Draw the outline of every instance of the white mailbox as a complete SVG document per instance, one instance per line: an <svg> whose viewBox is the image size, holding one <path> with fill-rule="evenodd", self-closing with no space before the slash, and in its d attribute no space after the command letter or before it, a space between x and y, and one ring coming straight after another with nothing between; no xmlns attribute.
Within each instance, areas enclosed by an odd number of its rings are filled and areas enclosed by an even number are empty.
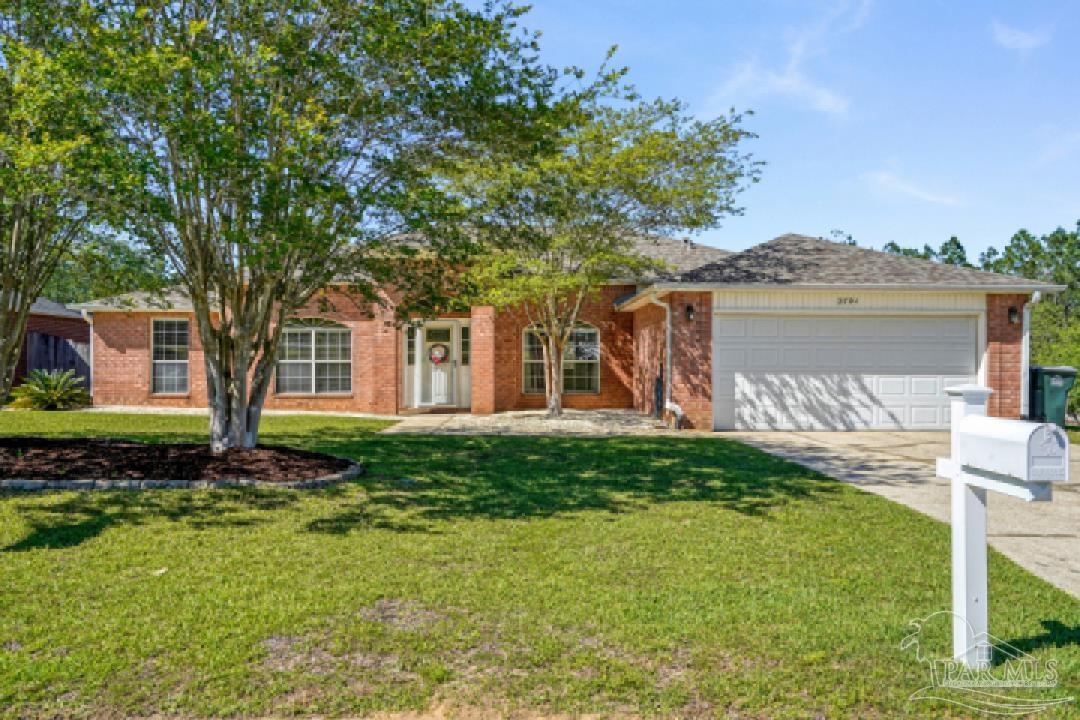
<svg viewBox="0 0 1080 720"><path fill-rule="evenodd" d="M1052 484L1069 481L1069 444L1066 434L1055 425L986 417L987 401L992 392L989 388L967 385L946 390L951 399L951 457L937 459L938 474L951 481L953 635L954 657L969 668L988 667L991 650L987 641L987 491L994 491L1027 501L1049 501L1052 497Z"/></svg>
<svg viewBox="0 0 1080 720"><path fill-rule="evenodd" d="M1063 430L1052 424L1035 423L976 415L968 415L958 420L956 453L953 459L964 471L1004 476L1020 483L1055 483L1068 481L1069 457L1069 442Z"/></svg>

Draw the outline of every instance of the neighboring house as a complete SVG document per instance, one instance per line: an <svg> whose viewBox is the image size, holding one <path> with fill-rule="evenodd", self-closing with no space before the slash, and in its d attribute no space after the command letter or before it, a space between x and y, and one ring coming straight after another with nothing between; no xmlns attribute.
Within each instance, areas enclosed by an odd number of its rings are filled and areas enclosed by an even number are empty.
<svg viewBox="0 0 1080 720"><path fill-rule="evenodd" d="M15 379L17 384L31 370L74 369L77 375L84 376L89 384L90 372L88 357L90 337L90 326L79 311L60 303L40 296L32 305L27 322L26 336L16 366Z"/></svg>
<svg viewBox="0 0 1080 720"><path fill-rule="evenodd" d="M994 389L989 410L994 415L1019 417L1026 391L1027 309L1033 293L1059 291L1059 286L888 254L799 235L786 235L737 254L669 238L643 238L640 250L667 262L671 272L646 281L611 283L584 305L563 372L566 408L632 408L652 414L659 407L693 428L940 429L948 426L947 386L981 381ZM266 407L386 413L448 409L484 413L544 407L540 350L522 312L481 307L399 328L390 309L362 307L332 288L297 315L284 332L275 380ZM206 391L202 353L186 299L178 294L164 300L138 294L83 304L93 326L94 402L111 405L204 406Z"/></svg>

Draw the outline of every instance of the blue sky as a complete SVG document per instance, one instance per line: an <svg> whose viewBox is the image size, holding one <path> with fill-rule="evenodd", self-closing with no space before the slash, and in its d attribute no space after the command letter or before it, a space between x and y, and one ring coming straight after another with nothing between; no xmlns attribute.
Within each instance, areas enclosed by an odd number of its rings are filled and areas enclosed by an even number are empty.
<svg viewBox="0 0 1080 720"><path fill-rule="evenodd" d="M1002 246L1022 226L1040 234L1080 220L1080 58L1074 42L1080 34L1080 3L866 0L826 2L783 0L535 0L527 25L543 32L542 45L548 62L594 68L609 45L619 45L618 61L631 68L631 79L645 95L682 98L702 117L734 108L754 110L747 127L761 136L748 146L765 165L761 182L742 195L746 215L728 219L722 228L701 234L701 242L738 250L789 231L826 236L836 228L852 234L861 246L879 247L892 239L905 245L939 244L955 233L973 256L990 245Z"/></svg>

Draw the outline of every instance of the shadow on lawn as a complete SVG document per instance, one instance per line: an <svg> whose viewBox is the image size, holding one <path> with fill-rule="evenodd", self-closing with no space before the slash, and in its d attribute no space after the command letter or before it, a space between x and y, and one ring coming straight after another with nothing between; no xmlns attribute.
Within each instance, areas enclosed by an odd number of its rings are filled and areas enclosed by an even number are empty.
<svg viewBox="0 0 1080 720"><path fill-rule="evenodd" d="M340 534L356 527L373 526L405 531L434 531L438 521L462 518L513 519L550 516L579 511L623 512L657 502L698 501L717 503L750 516L793 500L813 498L838 490L838 482L737 443L712 438L634 437L586 438L557 437L372 435L358 440L331 431L319 437L317 449L357 457L369 467L369 475L361 481L367 494L349 509L309 522L309 530Z"/></svg>
<svg viewBox="0 0 1080 720"><path fill-rule="evenodd" d="M31 530L24 538L3 548L4 553L43 549L58 549L76 546L99 535L112 525L138 525L153 519L181 521L194 528L250 526L268 519L242 514L255 510L271 511L284 508L298 501L296 491L253 488L231 488L202 492L169 489L137 491L90 491L80 492L56 503L25 503L20 509L30 518Z"/></svg>
<svg viewBox="0 0 1080 720"><path fill-rule="evenodd" d="M1071 626L1056 620L1042 620L1041 623L1045 631L1041 634L1006 641L1008 645L1028 654L1042 648L1057 648L1080 645L1080 626L1075 625Z"/></svg>
<svg viewBox="0 0 1080 720"><path fill-rule="evenodd" d="M839 483L740 444L719 439L636 436L603 438L383 435L336 425L305 428L304 433L265 433L265 443L284 444L353 457L367 466L368 474L354 482L363 490L355 493L345 486L303 491L244 488L203 491L95 491L73 494L57 502L28 501L21 509L31 521L32 531L3 551L74 547L117 524L138 524L156 519L181 521L194 528L250 525L274 521L275 517L251 512L282 510L310 498L333 501L313 508L315 514L332 510L306 523L307 531L338 534L369 527L409 532L437 532L440 521L475 518L510 519L545 517L582 511L626 512L659 502L690 501L717 503L742 514L756 515L793 500L814 499L838 491Z"/></svg>

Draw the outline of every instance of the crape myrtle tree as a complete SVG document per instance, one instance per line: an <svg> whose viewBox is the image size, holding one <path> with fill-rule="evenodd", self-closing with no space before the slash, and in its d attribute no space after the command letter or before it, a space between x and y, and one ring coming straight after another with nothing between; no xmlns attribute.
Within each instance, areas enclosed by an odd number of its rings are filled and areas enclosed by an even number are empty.
<svg viewBox="0 0 1080 720"><path fill-rule="evenodd" d="M476 231L486 250L469 275L475 302L522 309L541 342L548 414L557 418L562 412L564 358L586 299L612 278L634 278L659 267L636 250L636 241L644 234L699 230L717 226L724 216L740 212L735 203L737 193L749 182L756 181L759 167L741 147L753 135L742 127L742 116L733 113L710 120L694 119L680 101L641 101L633 92L619 87L621 72L603 73L588 93L582 93L575 117L565 124L556 144L528 158L490 158L464 166L458 181L465 202L478 197Z"/></svg>
<svg viewBox="0 0 1080 720"><path fill-rule="evenodd" d="M442 174L460 155L481 155L490 147L507 154L542 142L545 108L557 74L537 61L535 37L517 26L523 10L499 3L475 11L450 0L185 0L85 1L78 32L97 54L101 85L109 98L109 119L141 174L143 194L131 197L127 230L163 254L189 297L205 355L212 451L254 446L283 324L332 281L364 301L380 301L383 286L400 289L401 308L414 302L431 308L441 270L460 265L456 228L462 220L445 196ZM425 243L410 242L419 231Z"/></svg>
<svg viewBox="0 0 1080 720"><path fill-rule="evenodd" d="M94 219L107 187L106 135L95 115L96 98L80 74L85 60L75 48L53 35L45 19L47 8L44 4L0 2L0 403L7 400L14 378L14 372L25 336L30 307L41 292L58 260Z"/></svg>
<svg viewBox="0 0 1080 720"><path fill-rule="evenodd" d="M41 294L50 299L65 303L77 303L137 291L160 291L174 283L164 258L127 238L117 236L104 227L94 227L91 232L84 233L72 247L61 256Z"/></svg>

